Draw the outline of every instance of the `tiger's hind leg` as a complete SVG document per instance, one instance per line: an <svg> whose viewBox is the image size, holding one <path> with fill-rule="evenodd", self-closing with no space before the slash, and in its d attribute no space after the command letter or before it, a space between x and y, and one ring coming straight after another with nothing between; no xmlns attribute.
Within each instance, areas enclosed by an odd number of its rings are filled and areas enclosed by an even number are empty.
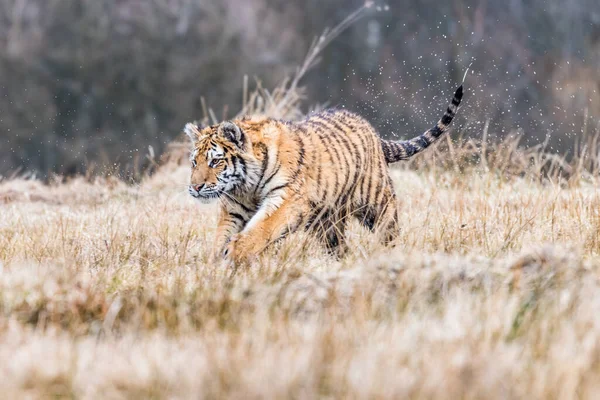
<svg viewBox="0 0 600 400"><path fill-rule="evenodd" d="M400 231L398 209L396 198L391 185L387 185L383 190L380 200L376 203L360 205L354 214L361 224L373 232L382 236L383 242L386 246L394 241L399 235Z"/></svg>
<svg viewBox="0 0 600 400"><path fill-rule="evenodd" d="M400 231L398 207L395 195L393 195L382 205L383 208L379 222L378 228L383 238L384 244L388 245L398 238Z"/></svg>
<svg viewBox="0 0 600 400"><path fill-rule="evenodd" d="M345 238L345 233L347 222L347 212L345 209L335 210L336 211L330 210L322 211L310 224L311 231L325 246L330 254L340 257L344 255L347 250L347 246Z"/></svg>

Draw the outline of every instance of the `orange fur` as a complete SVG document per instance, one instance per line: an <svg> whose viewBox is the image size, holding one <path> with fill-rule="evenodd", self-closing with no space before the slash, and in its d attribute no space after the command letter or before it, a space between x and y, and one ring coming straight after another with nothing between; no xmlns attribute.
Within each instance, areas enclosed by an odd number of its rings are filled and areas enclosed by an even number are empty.
<svg viewBox="0 0 600 400"><path fill-rule="evenodd" d="M193 143L190 194L200 200L220 199L221 211L214 249L215 258L223 254L238 263L260 254L267 246L291 232L301 229L308 229L318 234L332 251L343 249L345 225L349 217L355 217L371 230L383 232L385 242L390 242L398 235L399 229L396 199L387 167L388 163L408 158L424 149L440 137L448 128L462 97L462 87L457 91L450 107L437 125L423 134L408 141L388 141L380 139L371 125L364 119L350 112L339 110L326 111L297 122L280 121L268 118L245 118L203 128L188 123L186 131Z"/></svg>

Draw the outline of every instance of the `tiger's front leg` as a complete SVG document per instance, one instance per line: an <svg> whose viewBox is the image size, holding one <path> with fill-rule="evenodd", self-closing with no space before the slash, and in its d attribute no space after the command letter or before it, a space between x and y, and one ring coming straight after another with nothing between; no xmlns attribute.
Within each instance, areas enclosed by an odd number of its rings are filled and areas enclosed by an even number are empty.
<svg viewBox="0 0 600 400"><path fill-rule="evenodd" d="M282 200L281 205L276 208L273 207L274 202L266 201L248 223L241 233L234 235L234 237L227 247L227 255L236 265L248 261L257 256L266 249L267 246L281 238L288 232L294 230L302 221L302 216L307 214L307 206L306 202L299 199L290 199L288 200Z"/></svg>
<svg viewBox="0 0 600 400"><path fill-rule="evenodd" d="M232 240L243 228L246 223L246 221L242 215L230 212L226 209L222 208L219 215L219 219L216 233L211 256L211 262L215 262L222 260L224 252L227 250L227 246Z"/></svg>

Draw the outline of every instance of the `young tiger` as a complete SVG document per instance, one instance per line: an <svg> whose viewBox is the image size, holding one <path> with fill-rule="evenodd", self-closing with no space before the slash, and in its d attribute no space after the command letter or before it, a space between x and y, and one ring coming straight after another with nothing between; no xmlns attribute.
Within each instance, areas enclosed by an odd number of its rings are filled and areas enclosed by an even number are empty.
<svg viewBox="0 0 600 400"><path fill-rule="evenodd" d="M267 118L244 118L203 128L189 122L184 129L193 143L191 182L188 189L191 196L205 203L220 198L220 215L214 247L214 257L223 256L236 263L247 261L287 234L302 229L308 229L317 234L331 251L343 249L345 227L349 217L354 217L372 231L381 231L387 244L399 234L398 210L394 191L387 164L407 159L424 150L446 132L461 102L463 91L462 84L456 91L447 111L436 125L421 135L406 141L394 141L381 139L371 124L356 114L342 110L327 110L297 122L283 121Z"/></svg>

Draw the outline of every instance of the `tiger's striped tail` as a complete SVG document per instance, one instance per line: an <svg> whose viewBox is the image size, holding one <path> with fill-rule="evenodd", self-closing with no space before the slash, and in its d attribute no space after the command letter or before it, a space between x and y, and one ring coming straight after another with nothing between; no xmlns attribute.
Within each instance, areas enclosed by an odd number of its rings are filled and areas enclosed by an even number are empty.
<svg viewBox="0 0 600 400"><path fill-rule="evenodd" d="M455 92L454 96L451 103L443 116L434 127L428 130L419 136L409 140L399 141L381 140L381 144L385 157L387 163L392 163L408 159L416 154L421 152L433 143L447 131L459 107L463 94L463 84Z"/></svg>

